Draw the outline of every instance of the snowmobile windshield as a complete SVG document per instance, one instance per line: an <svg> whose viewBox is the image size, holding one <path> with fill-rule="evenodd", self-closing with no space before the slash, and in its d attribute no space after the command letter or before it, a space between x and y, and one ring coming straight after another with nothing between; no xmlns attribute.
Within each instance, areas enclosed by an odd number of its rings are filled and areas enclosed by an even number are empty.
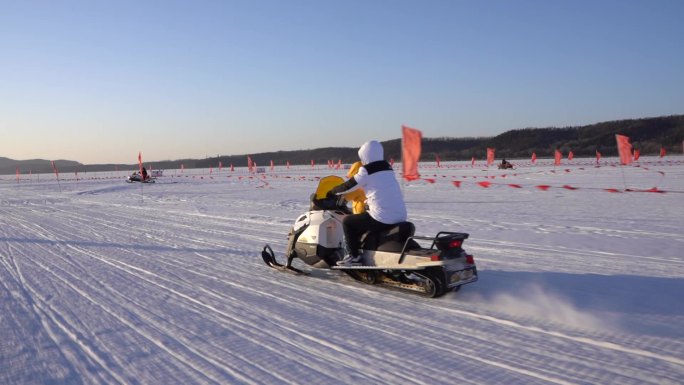
<svg viewBox="0 0 684 385"><path fill-rule="evenodd" d="M315 199L324 199L329 191L336 186L344 183L344 179L338 176L330 175L320 179L318 186L315 193Z"/></svg>

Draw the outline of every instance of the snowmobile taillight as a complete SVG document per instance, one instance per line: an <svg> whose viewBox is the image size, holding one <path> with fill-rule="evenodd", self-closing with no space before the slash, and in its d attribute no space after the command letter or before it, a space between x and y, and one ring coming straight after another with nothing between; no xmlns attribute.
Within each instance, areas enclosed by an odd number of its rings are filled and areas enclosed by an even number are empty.
<svg viewBox="0 0 684 385"><path fill-rule="evenodd" d="M449 248L461 248L463 243L463 240L459 239L455 240L452 240L448 245Z"/></svg>
<svg viewBox="0 0 684 385"><path fill-rule="evenodd" d="M466 255L466 263L471 264L475 264L474 257L473 255Z"/></svg>
<svg viewBox="0 0 684 385"><path fill-rule="evenodd" d="M432 260L430 261L439 261L441 260L441 256L437 254L433 254L435 255L431 255L430 259Z"/></svg>

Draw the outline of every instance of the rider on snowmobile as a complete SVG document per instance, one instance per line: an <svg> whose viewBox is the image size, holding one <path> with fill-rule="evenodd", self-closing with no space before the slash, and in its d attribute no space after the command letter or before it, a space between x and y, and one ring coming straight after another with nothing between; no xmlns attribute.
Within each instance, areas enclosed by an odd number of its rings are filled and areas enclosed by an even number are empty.
<svg viewBox="0 0 684 385"><path fill-rule="evenodd" d="M359 251L361 235L368 231L378 231L388 229L401 222L406 221L407 217L407 211L400 188L390 164L384 160L383 146L378 141L372 140L363 144L358 151L359 158L363 164L352 178L330 190L326 196L336 198L338 194L347 193L360 188L365 189L369 211L363 213L347 215L343 221L345 243L345 257L337 263L344 266L357 265L361 263L361 259Z"/></svg>

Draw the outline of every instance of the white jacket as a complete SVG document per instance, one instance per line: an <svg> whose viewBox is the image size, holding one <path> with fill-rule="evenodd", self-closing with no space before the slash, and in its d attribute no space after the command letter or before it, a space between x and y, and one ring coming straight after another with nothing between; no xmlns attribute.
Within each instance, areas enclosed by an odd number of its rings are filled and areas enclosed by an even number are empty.
<svg viewBox="0 0 684 385"><path fill-rule="evenodd" d="M382 145L378 142L374 140L364 143L361 147L358 152L359 157L363 164L356 175L353 177L357 184L364 189L367 197L368 210L371 217L380 222L387 224L393 224L405 221L407 220L407 212L399 184L391 167L388 162L384 161L384 154Z"/></svg>

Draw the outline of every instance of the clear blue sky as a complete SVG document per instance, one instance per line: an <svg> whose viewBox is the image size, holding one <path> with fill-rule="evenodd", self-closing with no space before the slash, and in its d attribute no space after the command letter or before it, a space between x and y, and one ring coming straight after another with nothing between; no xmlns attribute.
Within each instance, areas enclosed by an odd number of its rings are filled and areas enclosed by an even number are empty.
<svg viewBox="0 0 684 385"><path fill-rule="evenodd" d="M514 128L581 125L603 121L684 113L684 0L590 0L487 1L429 0L261 0L65 1L0 0L0 156L18 159L69 159L86 163L135 162L139 150L146 161L336 146L357 146L370 139L398 139L402 123L420 129L426 137L491 136Z"/></svg>

